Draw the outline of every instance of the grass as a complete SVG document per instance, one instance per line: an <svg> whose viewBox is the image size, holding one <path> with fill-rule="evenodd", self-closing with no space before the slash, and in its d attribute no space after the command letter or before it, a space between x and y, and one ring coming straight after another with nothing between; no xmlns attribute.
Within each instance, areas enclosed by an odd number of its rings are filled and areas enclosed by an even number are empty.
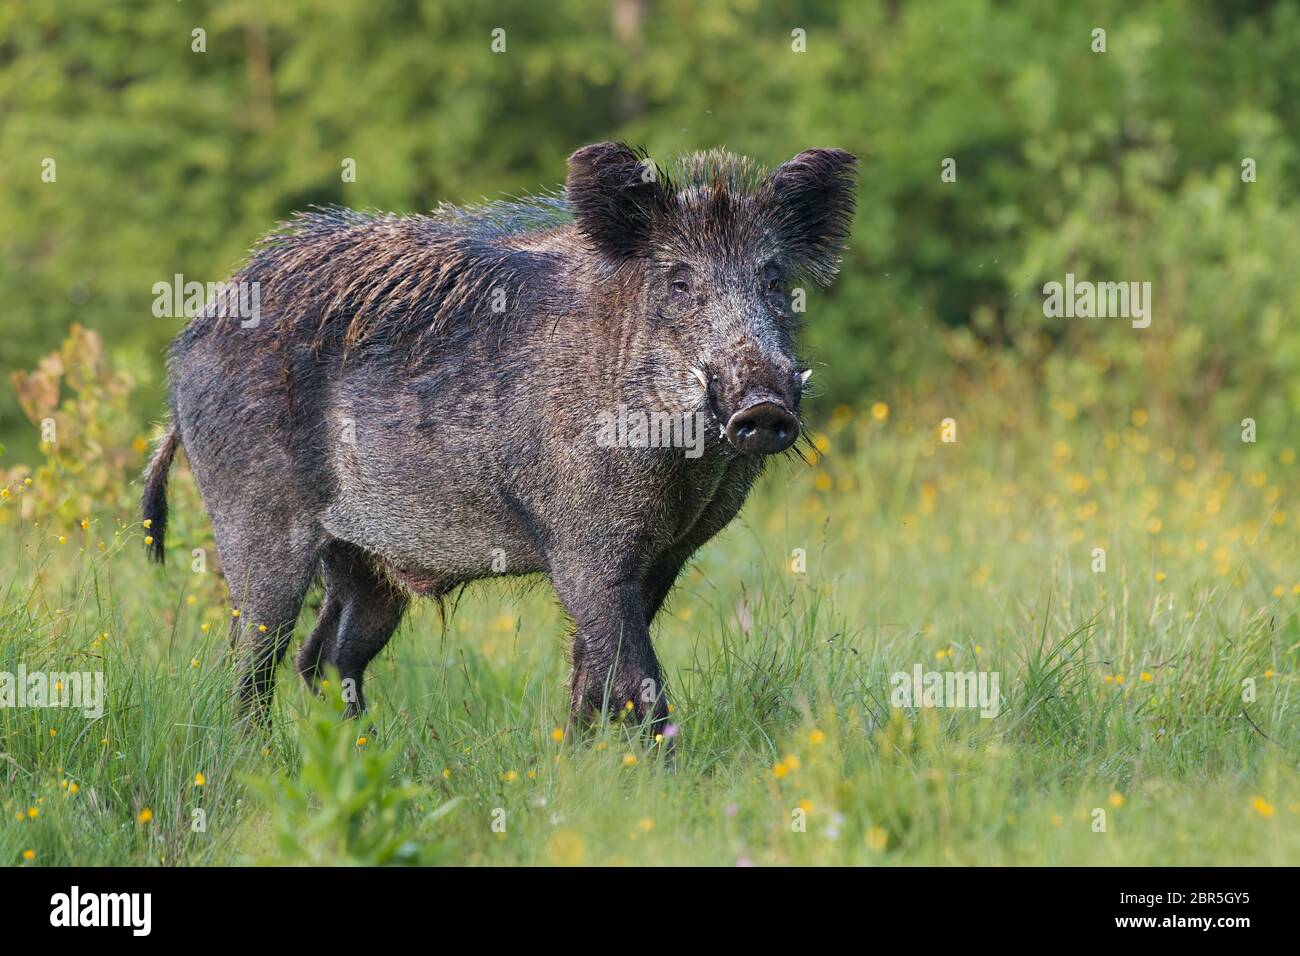
<svg viewBox="0 0 1300 956"><path fill-rule="evenodd" d="M250 862L446 862L480 864L1279 864L1300 858L1296 680L1300 595L1294 450L1243 444L1235 432L1145 409L1081 410L1062 400L1039 410L1020 393L961 391L955 444L938 439L943 409L925 400L825 414L812 464L782 463L772 470L735 524L700 553L655 626L679 729L675 760L618 721L587 735L565 735L565 624L547 588L483 583L445 615L420 605L368 674L369 721L342 725L284 669L269 737L241 732L231 708L224 591L215 573L145 567L139 525L98 515L87 530L19 518L17 486L4 508L0 670L103 670L108 690L105 716L92 722L73 709L0 708L0 861L16 864L216 864ZM996 718L963 708L893 707L890 674L926 670L998 673L1002 700ZM181 538L205 534L183 469L173 480Z"/></svg>

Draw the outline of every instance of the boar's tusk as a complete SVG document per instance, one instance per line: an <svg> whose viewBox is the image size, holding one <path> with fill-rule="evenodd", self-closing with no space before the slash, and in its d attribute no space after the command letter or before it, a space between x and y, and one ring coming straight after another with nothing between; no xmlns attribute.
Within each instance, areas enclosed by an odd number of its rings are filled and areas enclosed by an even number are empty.
<svg viewBox="0 0 1300 956"><path fill-rule="evenodd" d="M706 375L701 369L694 367L689 367L691 372L699 381L707 392L708 387L708 383Z"/></svg>
<svg viewBox="0 0 1300 956"><path fill-rule="evenodd" d="M806 384L814 371L810 368L800 373L801 384Z"/></svg>

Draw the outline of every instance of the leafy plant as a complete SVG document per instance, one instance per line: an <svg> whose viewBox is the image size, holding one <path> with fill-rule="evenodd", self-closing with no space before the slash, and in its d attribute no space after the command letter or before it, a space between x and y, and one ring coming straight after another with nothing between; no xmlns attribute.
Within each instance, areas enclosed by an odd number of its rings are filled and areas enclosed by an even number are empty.
<svg viewBox="0 0 1300 956"><path fill-rule="evenodd" d="M25 516L40 507L45 517L70 522L104 510L128 511L133 507L134 488L131 481L148 447L145 438L137 432L126 406L134 383L129 373L115 369L105 355L101 334L74 324L59 349L42 357L34 370L12 372L10 377L19 406L34 429L35 442L44 460L31 475L33 482L25 494ZM5 484L13 484L27 475L28 469L21 468L8 475Z"/></svg>
<svg viewBox="0 0 1300 956"><path fill-rule="evenodd" d="M297 737L301 752L301 765L296 775L285 769L247 779L250 789L270 810L277 855L260 861L277 865L424 865L437 862L446 849L441 841L426 839L419 830L427 830L456 807L459 799L447 800L425 814L419 809L426 789L408 781L393 782L394 769L399 756L395 749L382 749L357 732L357 724L341 720L342 706L337 697L329 702L313 702L302 719Z"/></svg>

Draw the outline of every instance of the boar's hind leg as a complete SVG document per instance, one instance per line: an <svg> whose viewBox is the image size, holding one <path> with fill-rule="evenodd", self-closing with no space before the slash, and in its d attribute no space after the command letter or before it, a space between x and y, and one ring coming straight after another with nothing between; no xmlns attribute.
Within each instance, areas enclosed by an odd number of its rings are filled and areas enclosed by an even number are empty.
<svg viewBox="0 0 1300 956"><path fill-rule="evenodd" d="M365 668L388 642L399 625L408 603L407 597L386 578L375 570L368 557L350 546L340 545L329 550L323 563L327 597L339 604L337 627L332 646L325 648L325 660L338 667L347 706L346 716L355 717L365 710L365 700L362 686Z"/></svg>
<svg viewBox="0 0 1300 956"><path fill-rule="evenodd" d="M282 542L279 548L265 551L235 548L228 537L222 554L233 603L239 615L232 620L231 640L237 655L239 698L244 714L264 722L269 718L275 669L284 654L292 635L315 564L315 546L294 548L292 543Z"/></svg>
<svg viewBox="0 0 1300 956"><path fill-rule="evenodd" d="M640 586L635 581L601 586L584 581L585 587L578 588L563 575L555 575L557 592L576 626L573 642L572 708L574 716L589 719L604 711L615 712L623 711L629 701L638 720L650 718L652 731L667 721L667 706L659 664L651 644Z"/></svg>

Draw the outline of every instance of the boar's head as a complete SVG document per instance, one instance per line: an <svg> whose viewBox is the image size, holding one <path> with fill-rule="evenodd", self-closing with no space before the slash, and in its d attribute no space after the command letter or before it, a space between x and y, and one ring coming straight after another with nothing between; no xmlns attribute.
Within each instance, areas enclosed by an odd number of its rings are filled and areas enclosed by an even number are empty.
<svg viewBox="0 0 1300 956"><path fill-rule="evenodd" d="M746 454L770 454L786 450L798 437L798 407L809 372L796 353L804 281L824 284L833 279L854 212L855 156L838 149L808 149L769 173L747 159L722 152L695 153L670 170L661 170L642 154L622 144L604 143L584 147L570 156L566 192L578 229L609 269L607 274L635 294L634 320L647 330L658 352L658 394L689 389L704 399L732 447Z"/></svg>

